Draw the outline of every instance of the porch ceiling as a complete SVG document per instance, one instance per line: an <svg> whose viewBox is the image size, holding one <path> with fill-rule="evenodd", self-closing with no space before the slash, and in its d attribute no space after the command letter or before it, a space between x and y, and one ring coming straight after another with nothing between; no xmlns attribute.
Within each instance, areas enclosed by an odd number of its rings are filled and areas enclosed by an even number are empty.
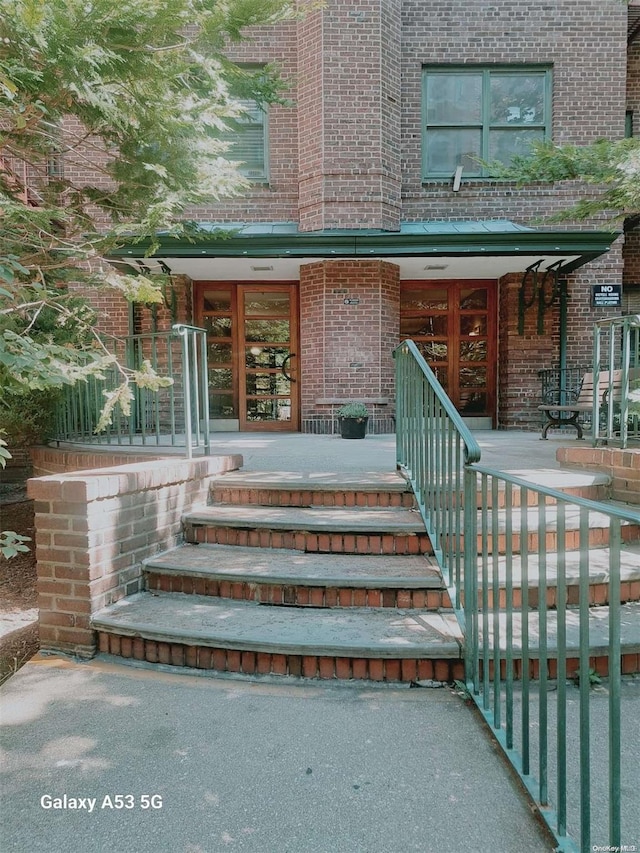
<svg viewBox="0 0 640 853"><path fill-rule="evenodd" d="M543 268L562 259L561 273L568 273L607 252L617 235L609 232L534 230L503 219L479 222L406 222L395 232L372 230L337 230L299 232L295 223L260 223L249 225L239 223L201 224L198 236L190 239L161 236L159 251L148 256L150 242L131 243L112 253L114 263L127 263L137 270L142 263L153 271L159 270L161 261L173 274L185 274L195 280L298 280L300 266L321 259L365 259L385 260L399 265L401 279L496 279L509 272L522 272L533 263L543 260Z"/></svg>

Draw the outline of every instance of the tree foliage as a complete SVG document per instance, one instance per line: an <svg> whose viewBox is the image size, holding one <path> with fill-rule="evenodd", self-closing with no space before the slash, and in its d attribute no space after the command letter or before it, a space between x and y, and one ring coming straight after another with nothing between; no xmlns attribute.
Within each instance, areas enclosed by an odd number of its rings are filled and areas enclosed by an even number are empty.
<svg viewBox="0 0 640 853"><path fill-rule="evenodd" d="M591 186L588 193L571 206L550 217L551 222L570 219L583 220L596 216L604 215L614 227L625 220L634 219L640 215L640 138L628 138L615 141L603 139L589 145L571 145L559 146L548 141L534 144L531 157L515 157L510 167L494 166L494 171L501 177L517 181L521 185L538 182L582 181Z"/></svg>
<svg viewBox="0 0 640 853"><path fill-rule="evenodd" d="M209 203L242 190L245 182L227 155L226 124L241 115L240 97L265 103L280 99L284 84L276 67L249 70L226 59L227 44L243 38L246 26L276 23L294 14L289 0L85 0L0 0L0 384L3 388L0 409L9 396L56 388L105 369L114 359L95 334L90 310L65 290L70 281L89 287L116 287L131 301L160 302L159 282L148 276L119 276L103 259L128 234L152 239L160 232L197 237L197 227L184 216L189 206ZM155 385L148 370L139 376L121 366L124 385L134 381Z"/></svg>

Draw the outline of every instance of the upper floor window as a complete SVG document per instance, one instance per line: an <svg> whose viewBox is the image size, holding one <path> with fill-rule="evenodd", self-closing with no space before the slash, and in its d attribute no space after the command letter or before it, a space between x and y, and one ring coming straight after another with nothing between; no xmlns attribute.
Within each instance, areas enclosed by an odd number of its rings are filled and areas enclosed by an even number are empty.
<svg viewBox="0 0 640 853"><path fill-rule="evenodd" d="M440 66L425 68L423 74L423 178L451 178L458 167L463 166L463 177L490 177L490 171L482 162L498 161L509 165L514 155L526 155L533 140L549 138L551 129L551 69L536 67L493 66L488 68Z"/></svg>
<svg viewBox="0 0 640 853"><path fill-rule="evenodd" d="M268 181L267 130L267 115L263 108L255 101L247 99L238 99L243 111L241 115L228 123L231 129L225 136L231 143L226 155L229 159L237 161L241 164L239 170L244 175L252 180L261 181Z"/></svg>

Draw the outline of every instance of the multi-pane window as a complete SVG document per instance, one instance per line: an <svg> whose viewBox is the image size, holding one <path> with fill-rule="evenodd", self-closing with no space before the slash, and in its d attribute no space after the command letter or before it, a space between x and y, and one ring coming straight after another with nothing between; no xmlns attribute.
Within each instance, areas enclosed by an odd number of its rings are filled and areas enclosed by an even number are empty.
<svg viewBox="0 0 640 853"><path fill-rule="evenodd" d="M239 171L248 178L260 181L268 181L267 138L267 115L261 106L253 100L243 99L239 101L243 111L241 115L229 123L230 131L224 136L232 143L226 155L229 159L237 161L241 164Z"/></svg>
<svg viewBox="0 0 640 853"><path fill-rule="evenodd" d="M484 163L495 161L508 164L515 155L526 154L534 140L541 140L550 136L551 122L551 70L546 68L492 67L438 67L424 68L423 87L423 178L452 177L458 167L462 165L464 178L490 176L490 171Z"/></svg>

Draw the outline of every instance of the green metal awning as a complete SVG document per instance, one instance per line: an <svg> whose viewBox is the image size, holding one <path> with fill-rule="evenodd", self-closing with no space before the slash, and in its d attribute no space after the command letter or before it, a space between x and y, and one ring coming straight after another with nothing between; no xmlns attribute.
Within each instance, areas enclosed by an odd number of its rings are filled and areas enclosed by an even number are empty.
<svg viewBox="0 0 640 853"><path fill-rule="evenodd" d="M537 259L548 259L550 263L562 260L561 273L568 273L609 251L618 234L604 231L532 229L506 220L479 221L426 221L404 222L398 231L363 229L301 232L295 223L201 223L197 235L189 238L160 235L158 250L149 255L151 242L133 240L110 255L114 261L142 261L147 265L152 258L165 262L173 272L184 272L196 278L205 276L203 262L219 259L269 259L296 262L288 265L291 269L305 260L359 258L386 259L404 266L410 276L417 273L409 259L418 259L424 270L424 259L450 259L452 268L444 277L456 275L454 260L475 259L472 264L478 278L480 258L509 258L508 262L482 264L486 276L522 271ZM447 267L435 265L435 270Z"/></svg>

